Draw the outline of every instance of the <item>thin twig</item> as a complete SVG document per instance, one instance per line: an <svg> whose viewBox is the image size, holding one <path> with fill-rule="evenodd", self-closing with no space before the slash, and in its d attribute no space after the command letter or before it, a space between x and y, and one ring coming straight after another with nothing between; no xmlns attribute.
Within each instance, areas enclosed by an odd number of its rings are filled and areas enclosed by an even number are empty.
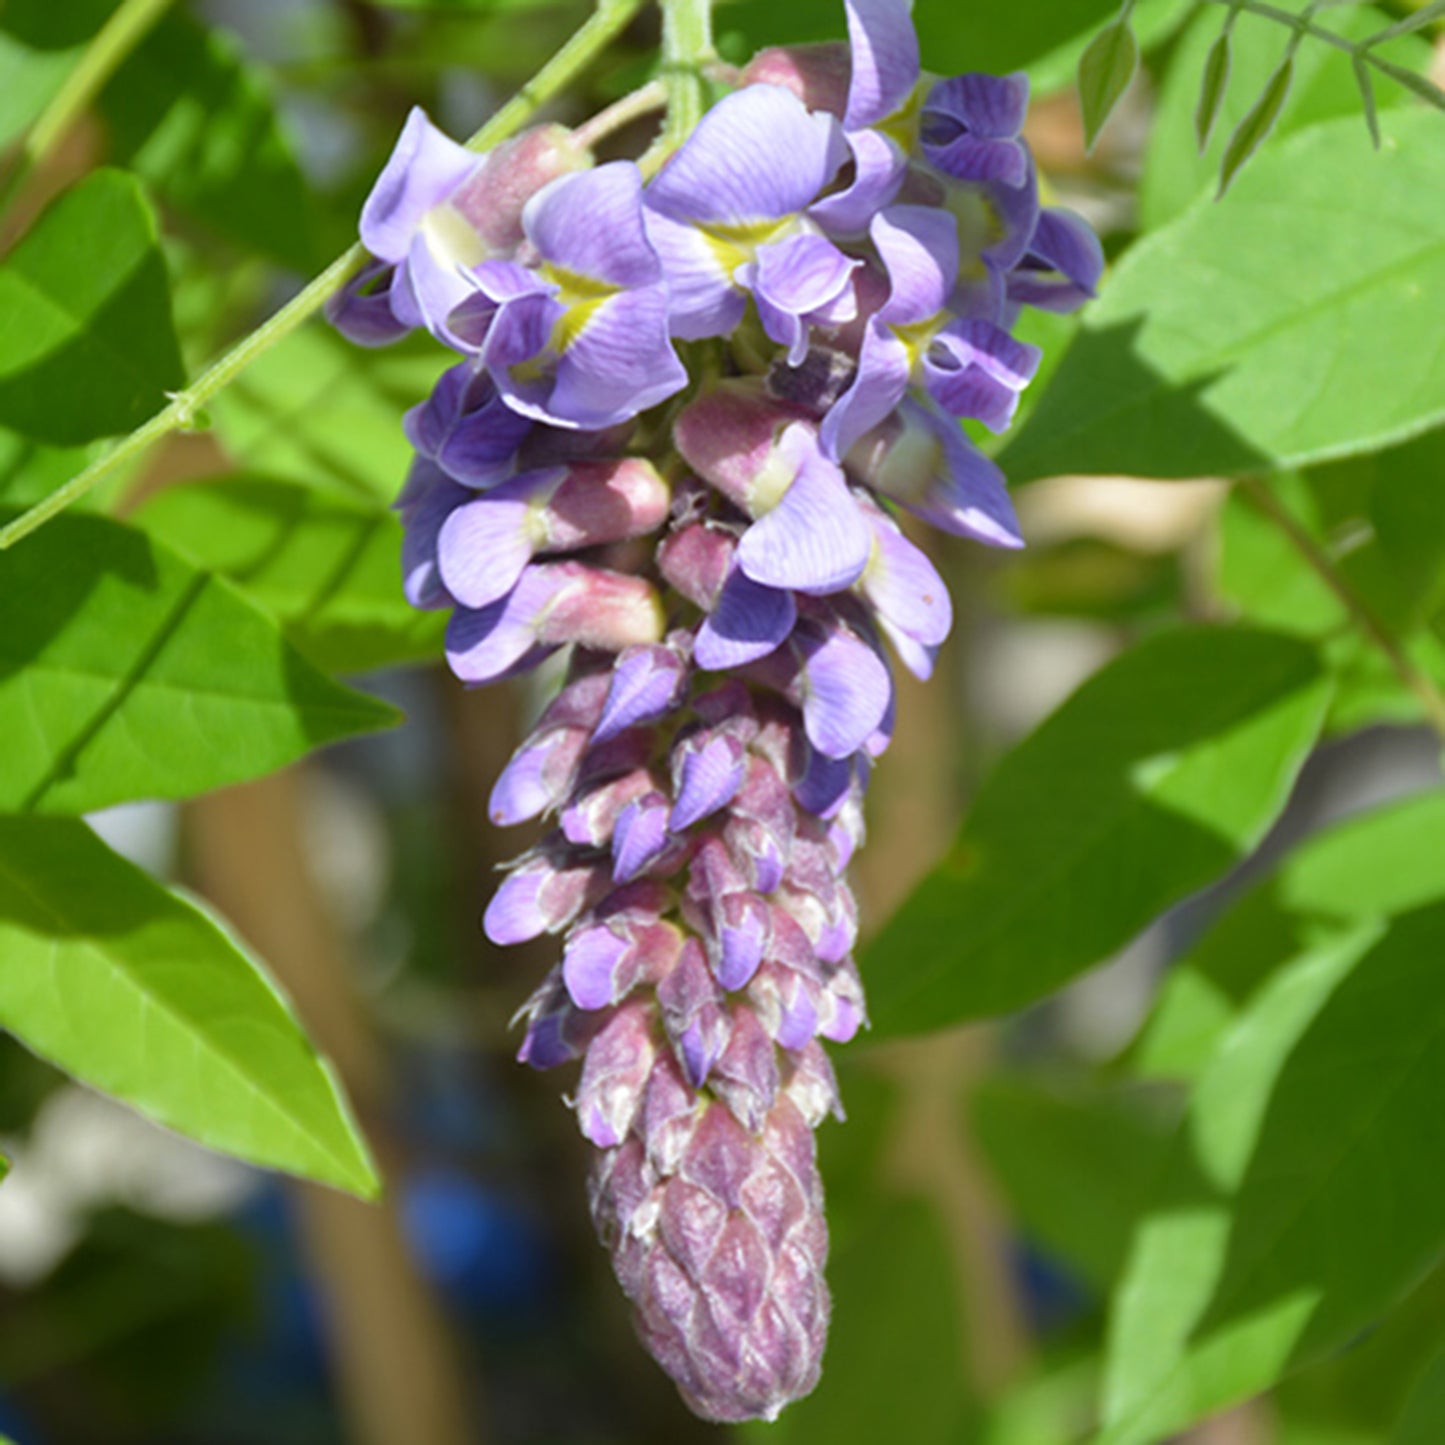
<svg viewBox="0 0 1445 1445"><path fill-rule="evenodd" d="M303 324L361 268L368 254L359 243L352 246L267 321L233 347L186 389L174 395L170 404L51 494L0 530L0 551L9 548L66 508L123 463L137 457L164 436L190 425L205 405L262 353ZM518 94L497 111L466 143L482 152L506 139L561 90L631 21L644 0L601 0L594 14Z"/></svg>
<svg viewBox="0 0 1445 1445"><path fill-rule="evenodd" d="M1303 559L1330 589L1373 644L1379 649L1401 681L1419 699L1431 727L1445 740L1445 697L1430 678L1413 662L1360 596L1339 572L1319 544L1257 478L1247 477L1241 482L1253 504L1286 535Z"/></svg>
<svg viewBox="0 0 1445 1445"><path fill-rule="evenodd" d="M633 121L661 108L667 101L667 91L663 82L659 79L651 81L615 102L573 130L573 140L582 147L589 150L598 143Z"/></svg>

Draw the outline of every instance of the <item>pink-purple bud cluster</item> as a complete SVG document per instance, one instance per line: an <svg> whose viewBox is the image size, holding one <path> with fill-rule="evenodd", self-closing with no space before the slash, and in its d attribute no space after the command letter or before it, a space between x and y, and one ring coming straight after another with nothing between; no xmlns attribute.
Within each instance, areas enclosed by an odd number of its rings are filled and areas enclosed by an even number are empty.
<svg viewBox="0 0 1445 1445"><path fill-rule="evenodd" d="M405 423L418 455L401 498L406 593L417 606L449 609L447 660L472 685L519 673L568 648L565 681L498 780L490 804L496 823L551 819L543 841L513 864L486 912L485 929L500 944L559 934L562 958L525 1006L521 1059L541 1069L580 1058L575 1113L595 1153L592 1213L647 1345L700 1415L717 1420L771 1417L817 1382L827 1327L826 1235L812 1129L841 1105L823 1041L846 1042L866 1021L853 959L858 911L844 873L863 836L862 794L893 729L890 653L925 678L952 622L945 584L896 521L895 508L992 545L1021 545L1003 481L957 420L1004 428L1039 358L1009 333L1021 305L1072 308L1090 293L1102 267L1097 242L1077 216L1039 207L1032 160L1019 132L1028 93L1022 77L923 78L906 0L846 0L851 46L763 52L648 184L630 161L592 167L565 131L546 126L481 157L453 144L415 111L362 214L362 238L377 258L333 314L343 331L373 345L420 324L462 355Z"/></svg>

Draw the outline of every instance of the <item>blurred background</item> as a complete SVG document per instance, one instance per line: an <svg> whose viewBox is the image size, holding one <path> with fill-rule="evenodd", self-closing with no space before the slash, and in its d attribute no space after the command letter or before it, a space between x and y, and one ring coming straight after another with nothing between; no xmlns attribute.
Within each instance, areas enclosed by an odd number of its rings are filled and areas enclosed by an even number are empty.
<svg viewBox="0 0 1445 1445"><path fill-rule="evenodd" d="M278 559L236 510L233 565L314 657L405 709L405 725L251 785L181 805L130 805L94 819L106 840L154 873L209 898L268 961L346 1080L390 1186L379 1209L211 1156L71 1083L0 1038L0 1144L15 1166L0 1194L0 1430L20 1445L330 1445L670 1444L725 1436L691 1417L641 1349L585 1213L585 1149L560 1095L570 1080L517 1066L509 1018L553 959L553 942L496 951L479 926L497 866L533 840L487 823L489 787L546 691L547 678L467 693L438 664L438 619L401 617L393 525L377 509L406 471L400 413L422 397L446 359L426 342L371 355L351 350L317 325L277 348L217 402L208 431L173 439L97 501L147 513L178 546L205 520L205 480L242 473L255 487L318 486L383 520L353 538L366 586L328 597L334 550L304 537ZM850 1122L821 1130L834 1242L835 1328L822 1387L776 1425L733 1434L782 1442L1061 1445L1089 1426L1106 1294L1179 1100L1118 1074L1162 970L1198 937L1222 890L1180 906L1112 962L1027 1014L905 1045L854 1044L838 1062ZM471 132L587 15L584 3L381 5L358 0L196 0L172 4L0 222L3 247L75 176L106 160L137 169L161 205L182 337L192 368L244 332L352 240L358 207L413 102L457 136ZM1260 611L1221 567L1221 530L1249 527L1220 484L1058 478L1019 494L1028 552L1004 559L947 539L934 549L956 595L957 631L928 689L901 678L899 733L871 792L870 843L854 867L866 929L876 927L945 848L978 781L997 757L1121 647L1171 619ZM1028 130L1053 198L1085 212L1113 253L1168 195L1141 188L1158 100L1181 48L1200 50L1180 5L1155 8L1145 66L1100 145L1086 157L1066 64L1049 65ZM1329 819L1439 782L1438 747L1422 729L1376 728L1317 754L1263 855ZM11 0L0 8L0 147L10 145L113 6L106 0ZM1195 1432L1195 1445L1306 1441L1311 1398L1340 1391L1338 1364L1304 1372L1286 1400L1254 1404ZM658 35L647 12L550 117L575 123L646 79ZM723 53L741 61L759 39L790 39L788 6L742 3L717 12ZM0 502L20 504L14 463L0 438ZM1071 34L1103 22L1113 7L1079 0ZM57 451L53 483L86 459Z"/></svg>

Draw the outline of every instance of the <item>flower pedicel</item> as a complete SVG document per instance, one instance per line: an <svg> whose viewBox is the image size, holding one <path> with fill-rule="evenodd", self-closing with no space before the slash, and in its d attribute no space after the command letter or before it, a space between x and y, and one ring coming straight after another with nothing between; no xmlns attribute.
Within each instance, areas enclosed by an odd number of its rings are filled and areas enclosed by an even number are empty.
<svg viewBox="0 0 1445 1445"><path fill-rule="evenodd" d="M377 259L331 312L348 336L376 345L423 325L462 358L405 421L418 455L401 496L406 594L419 607L449 609L447 660L469 685L515 674L568 647L567 679L497 781L489 806L498 824L550 816L553 831L513 865L485 913L488 936L504 944L557 933L562 959L526 1003L520 1058L539 1069L581 1059L575 1113L592 1146L591 1209L645 1343L697 1413L713 1420L770 1418L817 1383L828 1325L827 1237L812 1129L842 1108L823 1041L846 1042L865 1022L847 863L863 839L863 791L893 729L890 654L925 679L952 620L943 580L895 522L894 507L994 547L1022 545L1001 474L964 436L961 417L1003 430L1039 357L1009 333L1022 305L1070 310L1091 294L1103 264L1095 236L1076 215L1039 206L1032 157L1019 134L1028 94L1023 76L923 77L906 0L847 0L850 45L763 51L648 184L627 160L593 166L564 129L541 126L481 157L453 143L415 111L363 211L362 237Z"/></svg>

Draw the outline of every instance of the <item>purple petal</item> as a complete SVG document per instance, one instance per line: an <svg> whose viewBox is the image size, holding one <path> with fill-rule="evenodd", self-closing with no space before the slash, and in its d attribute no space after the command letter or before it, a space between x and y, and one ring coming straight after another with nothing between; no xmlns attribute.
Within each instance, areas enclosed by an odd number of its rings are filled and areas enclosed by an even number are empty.
<svg viewBox="0 0 1445 1445"><path fill-rule="evenodd" d="M614 828L612 843L614 881L621 884L639 876L659 858L668 844L668 801L659 793L653 792L630 803L620 813Z"/></svg>
<svg viewBox="0 0 1445 1445"><path fill-rule="evenodd" d="M398 320L411 327L424 327L449 344L455 343L448 326L448 318L455 309L472 294L473 287L460 259L435 249L425 232L417 232L406 256L396 270L389 296L391 306Z"/></svg>
<svg viewBox="0 0 1445 1445"><path fill-rule="evenodd" d="M1005 273L1018 263L1028 250L1040 216L1040 208L1034 164L1025 142L1020 142L1027 164L1027 176L1017 187L1001 181L983 182L983 193L992 211L997 237L982 252L982 258Z"/></svg>
<svg viewBox="0 0 1445 1445"><path fill-rule="evenodd" d="M887 467L874 480L874 485L939 529L994 545L1017 549L1024 544L1002 472L971 443L959 426L935 408L909 400L899 408L905 427L921 440L922 445L909 448L924 453L910 465L906 484L893 488Z"/></svg>
<svg viewBox="0 0 1445 1445"><path fill-rule="evenodd" d="M556 383L539 418L556 424L597 431L636 416L685 387L688 376L668 337L667 294L664 286L649 286L615 295L590 308L579 329L569 337L558 358ZM570 312L563 324L568 327L573 317Z"/></svg>
<svg viewBox="0 0 1445 1445"><path fill-rule="evenodd" d="M466 295L455 303L447 319L449 340L460 348L476 351L480 363L490 367L513 365L530 359L546 348L563 308L556 299L557 286L515 262L489 260L472 270Z"/></svg>
<svg viewBox="0 0 1445 1445"><path fill-rule="evenodd" d="M1029 173L1028 155L1022 142L1011 140L981 140L967 133L961 134L945 145L924 145L925 155L938 169L946 174L965 181L996 182L1015 187L1023 185Z"/></svg>
<svg viewBox="0 0 1445 1445"><path fill-rule="evenodd" d="M906 538L893 521L875 506L867 512L875 544L862 580L862 590L885 623L926 647L936 647L946 639L952 624L951 602L945 583L926 555Z"/></svg>
<svg viewBox="0 0 1445 1445"><path fill-rule="evenodd" d="M667 823L670 831L679 832L724 806L736 795L743 781L746 759L745 749L737 739L724 733L713 735L699 746L681 745L681 762L675 762L676 775L675 801Z"/></svg>
<svg viewBox="0 0 1445 1445"><path fill-rule="evenodd" d="M374 261L369 263L336 294L327 301L324 310L328 321L344 336L355 344L367 347L385 346L403 337L412 328L395 316L389 293L394 280L392 264Z"/></svg>
<svg viewBox="0 0 1445 1445"><path fill-rule="evenodd" d="M708 616L699 632L694 651L696 665L711 671L731 669L759 659L775 650L791 633L796 617L796 607L790 592L766 587L753 582L739 569L735 568L722 589L716 609Z"/></svg>
<svg viewBox="0 0 1445 1445"><path fill-rule="evenodd" d="M587 743L587 735L584 729L562 726L530 737L515 751L493 786L489 799L488 812L490 820L498 826L509 826L536 817L561 802L576 772Z"/></svg>
<svg viewBox="0 0 1445 1445"><path fill-rule="evenodd" d="M534 868L521 868L505 877L487 907L483 922L486 935L493 943L503 946L529 941L547 931L552 924L539 903L546 874Z"/></svg>
<svg viewBox="0 0 1445 1445"><path fill-rule="evenodd" d="M667 283L669 299L668 314L671 334L687 341L730 333L744 316L747 299L734 283L731 268L724 260L712 239L689 221L677 219L649 208L646 213L648 235L659 255Z"/></svg>
<svg viewBox="0 0 1445 1445"><path fill-rule="evenodd" d="M931 88L922 106L921 117L924 145L944 145L965 132L983 141L1013 139L1021 132L1026 115L1029 97L1029 82L1026 73L1014 72L1004 77L975 71L943 80Z"/></svg>
<svg viewBox="0 0 1445 1445"><path fill-rule="evenodd" d="M812 636L805 646L802 667L802 707L807 735L814 747L831 758L847 758L861 748L886 717L892 694L892 683L886 666L873 648L852 633L836 627Z"/></svg>
<svg viewBox="0 0 1445 1445"><path fill-rule="evenodd" d="M853 767L850 761L827 756L810 746L803 774L793 789L793 794L800 806L817 817L826 819L834 816L848 799L852 787Z"/></svg>
<svg viewBox="0 0 1445 1445"><path fill-rule="evenodd" d="M484 608L512 591L533 555L537 539L534 504L526 492L516 493L516 482L527 483L532 489L549 481L555 473L530 473L462 505L447 518L438 537L438 562L442 579L453 596L465 607ZM500 495L505 489L513 495Z"/></svg>
<svg viewBox="0 0 1445 1445"><path fill-rule="evenodd" d="M439 379L429 400L405 413L403 424L407 437L420 453L433 459L449 475L471 487L490 486L506 478L514 468L517 450L533 426L506 406L487 373L471 360L450 368Z"/></svg>
<svg viewBox="0 0 1445 1445"><path fill-rule="evenodd" d="M1072 311L1092 297L1103 270L1104 259L1098 237L1084 219L1062 208L1046 208L1041 212L1027 252L1007 281L1010 301L1060 312Z"/></svg>
<svg viewBox="0 0 1445 1445"><path fill-rule="evenodd" d="M778 243L759 247L755 261L739 273L752 290L765 331L772 340L788 348L788 363L795 367L803 362L808 350L808 322L836 326L856 316L856 301L851 284L853 271L863 263L846 256L822 236L800 234Z"/></svg>
<svg viewBox="0 0 1445 1445"><path fill-rule="evenodd" d="M726 894L717 905L717 954L714 964L715 977L723 989L734 990L744 987L756 972L762 961L769 936L770 911L763 899L748 891Z"/></svg>
<svg viewBox="0 0 1445 1445"><path fill-rule="evenodd" d="M861 575L872 546L869 530L839 468L822 455L806 428L800 425L789 428L780 444L780 450L799 460L799 470L777 505L747 529L736 552L739 566L754 582L771 587L824 595L847 587Z"/></svg>
<svg viewBox="0 0 1445 1445"><path fill-rule="evenodd" d="M944 310L959 273L958 223L949 212L930 207L907 205L893 207L875 217L869 231L887 270L890 289L888 301L879 314L881 319L895 325L911 325L930 320Z"/></svg>
<svg viewBox="0 0 1445 1445"><path fill-rule="evenodd" d="M647 189L648 207L678 220L692 220L723 227L746 227L799 214L815 201L839 167L846 153L836 119L823 113L811 113L794 94L776 85L749 85L714 105Z"/></svg>
<svg viewBox="0 0 1445 1445"><path fill-rule="evenodd" d="M590 1010L601 1009L615 1002L620 995L618 987L618 967L629 952L630 945L606 926L597 926L574 933L568 941L563 958L563 976L569 995L578 1007Z"/></svg>
<svg viewBox="0 0 1445 1445"><path fill-rule="evenodd" d="M606 741L632 726L658 720L672 710L680 700L687 676L687 664L675 649L659 644L649 644L629 648L620 655L615 665L603 710L592 735L593 742Z"/></svg>
<svg viewBox="0 0 1445 1445"><path fill-rule="evenodd" d="M648 239L643 224L641 175L632 161L615 161L553 180L529 200L522 215L525 232L545 260L577 276L624 289L652 285L663 277L658 257Z"/></svg>
<svg viewBox="0 0 1445 1445"><path fill-rule="evenodd" d="M554 598L561 583L547 568L528 568L510 594L478 610L459 608L449 620L446 632L446 650L449 664L458 677L471 684L495 680L526 659L537 642L537 629L541 613Z"/></svg>
<svg viewBox="0 0 1445 1445"><path fill-rule="evenodd" d="M846 187L815 202L808 214L830 234L851 237L866 235L873 218L894 200L907 174L908 157L896 142L879 132L865 129L852 132L847 138L853 161L853 176Z"/></svg>
<svg viewBox="0 0 1445 1445"><path fill-rule="evenodd" d="M373 255L396 264L405 259L428 210L446 201L479 164L481 157L450 139L433 125L420 107L412 108L397 143L362 208L360 223L361 241Z"/></svg>
<svg viewBox="0 0 1445 1445"><path fill-rule="evenodd" d="M953 416L977 418L996 433L1007 427L1017 406L1018 394L1037 370L1041 354L1038 349L1015 340L1008 333L986 321L952 321L935 338L924 358L923 369L927 390Z"/></svg>
<svg viewBox="0 0 1445 1445"><path fill-rule="evenodd" d="M430 609L448 606L452 600L443 585L438 567L438 538L442 527L455 509L470 499L472 493L449 480L434 464L418 457L413 463L406 486L397 504L403 523L402 565L404 593L414 607Z"/></svg>
<svg viewBox="0 0 1445 1445"><path fill-rule="evenodd" d="M920 76L919 48L907 0L845 0L852 60L852 71L844 127L852 133L890 117L903 106Z"/></svg>
<svg viewBox="0 0 1445 1445"><path fill-rule="evenodd" d="M859 439L888 417L906 394L912 369L907 347L887 325L875 320L865 332L859 356L857 373L851 385L827 413L818 432L824 455L839 461L848 454Z"/></svg>

